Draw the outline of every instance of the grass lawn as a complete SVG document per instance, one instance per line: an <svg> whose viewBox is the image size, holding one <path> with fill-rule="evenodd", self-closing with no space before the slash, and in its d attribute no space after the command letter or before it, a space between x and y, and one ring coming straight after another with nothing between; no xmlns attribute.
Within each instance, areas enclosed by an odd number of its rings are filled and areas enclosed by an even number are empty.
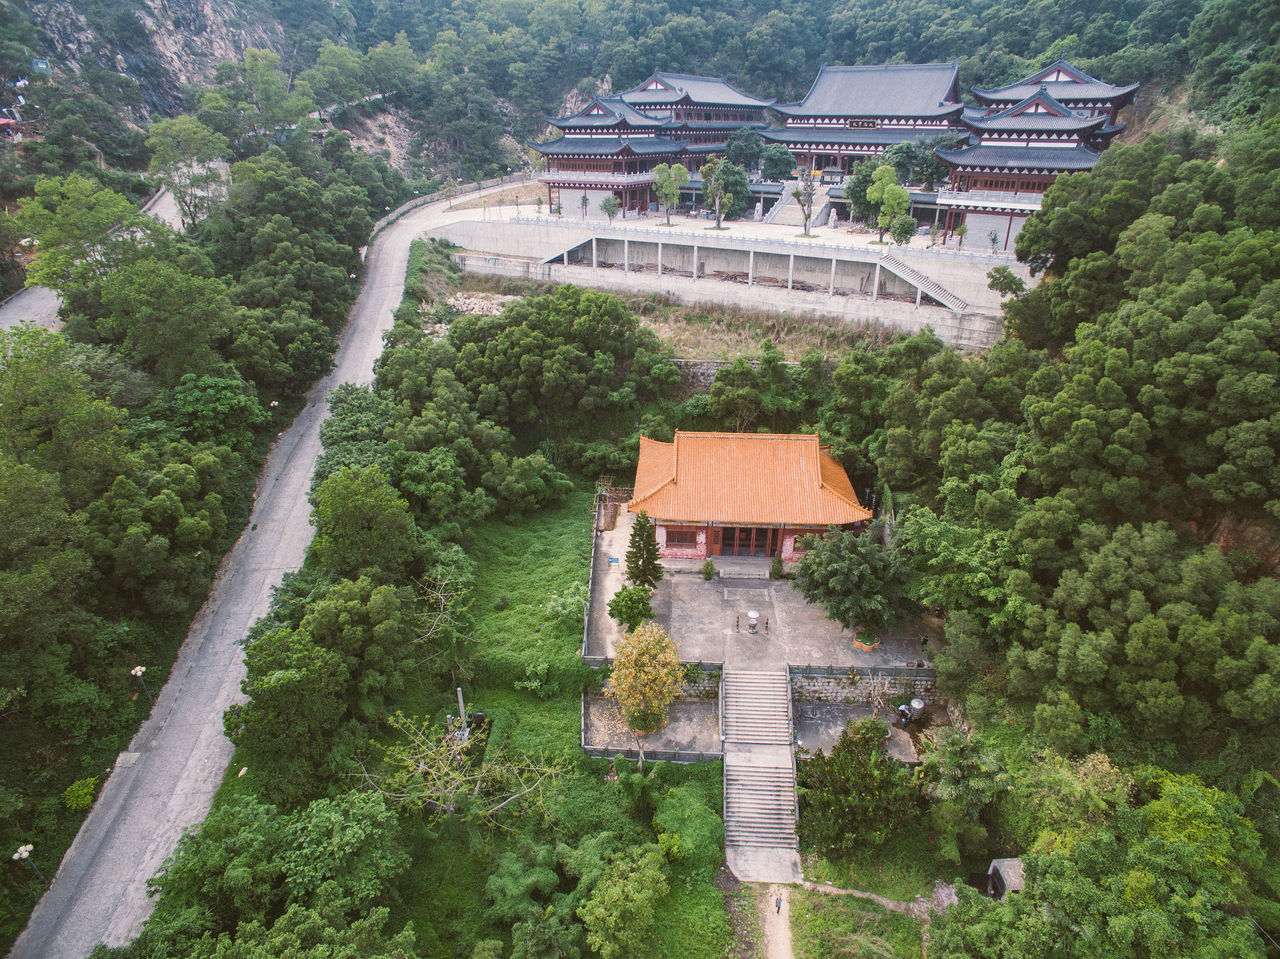
<svg viewBox="0 0 1280 959"><path fill-rule="evenodd" d="M833 957L893 955L897 959L919 959L922 955L922 938L920 924L912 918L901 913L888 911L876 903L854 897L833 895L797 888L792 890L790 900L792 942L795 959L829 959ZM882 952L886 944L892 952Z"/></svg>
<svg viewBox="0 0 1280 959"><path fill-rule="evenodd" d="M936 854L922 827L914 826L902 829L881 848L870 849L846 862L834 862L818 856L806 856L804 872L807 878L841 887L870 892L893 899L907 901L919 895L930 895L936 879L948 882L965 872L964 868L944 861Z"/></svg>
<svg viewBox="0 0 1280 959"><path fill-rule="evenodd" d="M432 833L421 820L406 818L412 866L398 884L392 924L412 920L422 955L467 958L478 940L497 937L509 943L510 930L485 923L485 884L502 854L528 843L578 843L582 838L612 831L625 844L654 841L651 825L629 814L617 784L607 779L610 763L585 757L580 750L580 689L593 672L580 661L582 613L557 619L547 610L548 597L586 585L592 534L592 491L583 487L560 504L521 520L493 520L475 526L468 540L468 551L478 566L473 600L474 682L463 686L469 708L489 713L509 749L529 756L557 756L569 766L540 807L530 806L503 829L486 831L451 822ZM723 894L708 878L671 875L669 892L660 900L647 954L657 958L721 959L728 949L729 931ZM719 809L720 765L661 768L659 789L693 779L706 787L709 805ZM410 715L434 715L455 709L451 691L420 689L398 706Z"/></svg>

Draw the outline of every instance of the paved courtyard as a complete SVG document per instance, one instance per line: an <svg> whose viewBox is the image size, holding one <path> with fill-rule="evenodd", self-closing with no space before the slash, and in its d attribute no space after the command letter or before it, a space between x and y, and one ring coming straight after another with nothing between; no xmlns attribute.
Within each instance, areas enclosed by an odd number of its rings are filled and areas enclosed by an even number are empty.
<svg viewBox="0 0 1280 959"><path fill-rule="evenodd" d="M684 698L671 703L666 720L655 732L642 736L645 750L675 750L719 755L722 748L719 725L718 701L715 697L703 699ZM637 737L627 726L615 704L602 695L588 694L584 706L584 737L586 745L604 747L620 751L637 749Z"/></svg>
<svg viewBox="0 0 1280 959"><path fill-rule="evenodd" d="M678 644L682 660L724 664L727 669L776 670L790 665L851 666L900 665L921 659L921 635L909 628L881 632L879 648L866 651L854 645L854 634L828 618L822 607L808 603L791 581L768 579L769 559L714 558L719 574L709 581L700 576L701 561L678 560L664 563L667 573L654 592L653 605L658 621ZM595 566L593 570L588 655L612 658L623 631L608 615L607 602L623 584L626 549L634 516L620 510L615 529L598 532ZM748 631L748 612L759 612L757 633Z"/></svg>

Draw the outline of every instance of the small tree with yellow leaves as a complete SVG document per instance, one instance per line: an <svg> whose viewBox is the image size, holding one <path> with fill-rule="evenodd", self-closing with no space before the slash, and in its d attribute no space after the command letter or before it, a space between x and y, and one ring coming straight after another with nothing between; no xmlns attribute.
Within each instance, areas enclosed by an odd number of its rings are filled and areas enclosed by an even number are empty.
<svg viewBox="0 0 1280 959"><path fill-rule="evenodd" d="M668 707L681 691L684 672L675 643L661 627L653 622L645 622L624 636L618 644L607 693L618 705L629 727L636 732L651 731L665 722Z"/></svg>

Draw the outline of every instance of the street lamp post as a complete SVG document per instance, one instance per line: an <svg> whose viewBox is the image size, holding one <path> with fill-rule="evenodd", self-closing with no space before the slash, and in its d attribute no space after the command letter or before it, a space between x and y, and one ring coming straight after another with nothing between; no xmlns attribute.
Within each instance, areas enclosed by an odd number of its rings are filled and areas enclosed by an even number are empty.
<svg viewBox="0 0 1280 959"><path fill-rule="evenodd" d="M25 862L33 871L42 883L46 883L45 877L31 859L30 855L34 847L30 844L23 844L11 855L11 860Z"/></svg>
<svg viewBox="0 0 1280 959"><path fill-rule="evenodd" d="M146 666L135 666L130 672L131 675L138 678L149 701L154 706L154 700L149 691L144 676L146 670Z"/></svg>

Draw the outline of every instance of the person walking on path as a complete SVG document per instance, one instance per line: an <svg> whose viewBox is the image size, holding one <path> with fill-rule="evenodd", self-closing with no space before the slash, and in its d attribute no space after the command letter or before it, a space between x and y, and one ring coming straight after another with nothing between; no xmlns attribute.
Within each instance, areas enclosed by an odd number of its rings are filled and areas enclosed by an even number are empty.
<svg viewBox="0 0 1280 959"><path fill-rule="evenodd" d="M782 903L782 898L779 894L775 899L775 905L777 914L780 914Z"/></svg>

